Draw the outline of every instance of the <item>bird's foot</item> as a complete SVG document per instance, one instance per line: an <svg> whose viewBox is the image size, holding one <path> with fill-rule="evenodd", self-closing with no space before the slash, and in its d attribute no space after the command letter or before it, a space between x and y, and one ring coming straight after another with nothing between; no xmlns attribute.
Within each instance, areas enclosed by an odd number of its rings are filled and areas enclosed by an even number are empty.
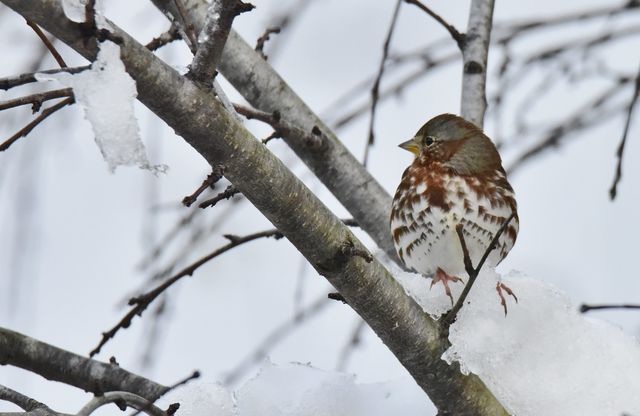
<svg viewBox="0 0 640 416"><path fill-rule="evenodd" d="M438 267L430 285L430 290L437 282L442 282L443 286L444 286L446 295L450 298L453 307L454 302L451 291L448 282L460 282L464 283L464 280L456 276L449 275L440 268Z"/></svg>
<svg viewBox="0 0 640 416"><path fill-rule="evenodd" d="M518 298L510 288L504 284L500 282L499 281L496 285L496 289L501 300L501 305L503 306L504 310L505 316L507 315L507 311L506 300L503 294L503 290L509 295L513 297L516 303L518 303Z"/></svg>

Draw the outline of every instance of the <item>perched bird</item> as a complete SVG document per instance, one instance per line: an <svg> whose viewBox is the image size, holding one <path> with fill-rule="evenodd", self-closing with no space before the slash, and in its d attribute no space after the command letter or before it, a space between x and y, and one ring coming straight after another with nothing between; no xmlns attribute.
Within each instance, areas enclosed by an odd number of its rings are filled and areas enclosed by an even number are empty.
<svg viewBox="0 0 640 416"><path fill-rule="evenodd" d="M393 240L398 254L407 267L433 279L431 285L442 281L447 295L453 300L448 283L461 281L458 275L465 272L464 257L456 227L460 223L472 264L476 266L503 223L514 213L514 217L501 235L496 246L485 263L495 266L503 260L514 245L519 227L514 191L508 181L498 151L492 142L478 127L462 118L452 114L442 114L433 118L421 127L413 138L398 146L415 154L414 162L405 170L393 200L390 223ZM506 314L506 306L502 290L516 297L507 287L500 283L496 287Z"/></svg>

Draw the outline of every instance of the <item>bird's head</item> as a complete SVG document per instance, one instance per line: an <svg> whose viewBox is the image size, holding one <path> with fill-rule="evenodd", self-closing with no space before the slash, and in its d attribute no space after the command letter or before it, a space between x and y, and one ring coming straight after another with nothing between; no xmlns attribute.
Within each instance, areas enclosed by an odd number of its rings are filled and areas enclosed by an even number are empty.
<svg viewBox="0 0 640 416"><path fill-rule="evenodd" d="M418 162L424 164L429 164L435 162L452 169L460 175L471 175L489 172L501 168L501 160L496 148L489 138L475 125L458 116L451 114L442 114L433 118L421 127L413 138L398 146L415 154Z"/></svg>

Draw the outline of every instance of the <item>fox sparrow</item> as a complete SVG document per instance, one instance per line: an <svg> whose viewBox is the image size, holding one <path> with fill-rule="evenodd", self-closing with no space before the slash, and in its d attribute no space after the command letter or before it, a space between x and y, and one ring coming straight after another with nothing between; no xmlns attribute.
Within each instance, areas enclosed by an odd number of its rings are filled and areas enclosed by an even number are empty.
<svg viewBox="0 0 640 416"><path fill-rule="evenodd" d="M412 164L405 170L393 200L390 223L394 244L399 256L407 267L433 279L431 285L441 281L453 304L449 283L462 280L456 275L465 272L464 257L456 227L460 223L472 264L477 265L503 223L515 212L515 215L498 240L496 247L487 259L488 264L495 266L506 256L515 243L519 226L513 189L508 182L497 149L491 141L478 127L462 118L451 114L443 114L435 117L422 126L414 137L399 146L417 155ZM496 288L506 312L506 305L502 293L503 289L513 295L507 287L499 283Z"/></svg>

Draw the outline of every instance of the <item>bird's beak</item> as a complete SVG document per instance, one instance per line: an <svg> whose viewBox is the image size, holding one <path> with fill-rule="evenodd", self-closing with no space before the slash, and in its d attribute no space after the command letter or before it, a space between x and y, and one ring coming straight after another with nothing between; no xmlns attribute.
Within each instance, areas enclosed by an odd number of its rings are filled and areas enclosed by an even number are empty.
<svg viewBox="0 0 640 416"><path fill-rule="evenodd" d="M417 156L419 156L420 152L420 149L417 142L414 136L414 138L400 144L399 147L408 151L409 151Z"/></svg>

